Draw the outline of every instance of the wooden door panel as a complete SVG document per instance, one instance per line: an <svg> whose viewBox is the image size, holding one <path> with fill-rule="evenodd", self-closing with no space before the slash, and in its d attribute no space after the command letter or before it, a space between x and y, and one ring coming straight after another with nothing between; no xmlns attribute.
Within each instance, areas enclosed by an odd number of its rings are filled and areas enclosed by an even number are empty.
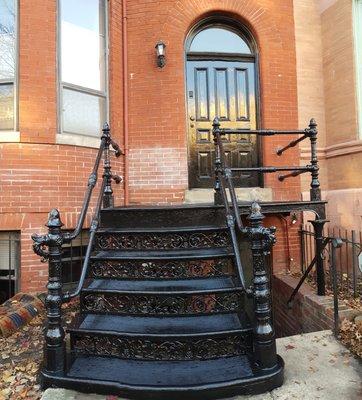
<svg viewBox="0 0 362 400"><path fill-rule="evenodd" d="M213 187L214 179L214 148L211 123L214 117L218 115L223 128L231 128L252 129L256 128L255 79L254 63L250 62L222 61L187 61L187 70L188 123L189 127L189 187ZM230 167L254 167L258 165L257 141L255 136L246 134L227 136L223 138L226 165ZM259 186L257 177L254 173L249 179L235 178L235 186L240 187Z"/></svg>

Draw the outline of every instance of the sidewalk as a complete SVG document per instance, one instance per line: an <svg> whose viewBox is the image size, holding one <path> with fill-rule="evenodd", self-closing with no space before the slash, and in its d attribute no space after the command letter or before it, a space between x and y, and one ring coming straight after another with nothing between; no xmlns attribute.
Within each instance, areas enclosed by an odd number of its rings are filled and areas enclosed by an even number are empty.
<svg viewBox="0 0 362 400"><path fill-rule="evenodd" d="M325 400L362 400L362 363L354 358L346 348L335 340L330 331L323 331L277 339L278 352L285 360L285 382L283 386L269 393L256 396L240 396L232 400L246 400L250 399L257 400L314 400L318 399ZM62 389L49 389L44 392L42 400L105 400L107 396L83 394Z"/></svg>

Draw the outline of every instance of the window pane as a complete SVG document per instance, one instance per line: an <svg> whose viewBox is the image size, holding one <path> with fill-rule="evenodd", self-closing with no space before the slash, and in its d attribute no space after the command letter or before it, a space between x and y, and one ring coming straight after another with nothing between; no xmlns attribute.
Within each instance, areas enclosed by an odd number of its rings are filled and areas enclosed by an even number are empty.
<svg viewBox="0 0 362 400"><path fill-rule="evenodd" d="M213 52L232 53L251 54L250 48L248 46L242 38L236 34L228 30L220 28L207 28L196 35L191 44L190 48L190 52Z"/></svg>
<svg viewBox="0 0 362 400"><path fill-rule="evenodd" d="M105 6L104 0L61 0L61 70L62 72L61 81L101 91L105 91Z"/></svg>
<svg viewBox="0 0 362 400"><path fill-rule="evenodd" d="M15 60L16 56L15 47L15 0L0 0L0 79L13 79L15 76Z"/></svg>
<svg viewBox="0 0 362 400"><path fill-rule="evenodd" d="M13 84L2 84L0 87L0 130L14 130L14 89Z"/></svg>
<svg viewBox="0 0 362 400"><path fill-rule="evenodd" d="M93 95L83 93L63 88L63 131L65 132L82 134L86 135L99 136L101 131L102 126L106 120L106 102L105 98Z"/></svg>

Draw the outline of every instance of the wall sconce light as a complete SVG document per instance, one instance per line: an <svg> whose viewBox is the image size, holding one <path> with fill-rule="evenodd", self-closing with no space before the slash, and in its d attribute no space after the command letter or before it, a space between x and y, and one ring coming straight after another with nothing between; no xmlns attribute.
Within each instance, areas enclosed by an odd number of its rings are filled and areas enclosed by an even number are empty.
<svg viewBox="0 0 362 400"><path fill-rule="evenodd" d="M294 225L297 223L298 218L296 214L297 213L292 213L291 218L291 224Z"/></svg>
<svg viewBox="0 0 362 400"><path fill-rule="evenodd" d="M160 41L158 41L155 47L157 56L157 65L159 68L163 68L164 67L166 63L165 54L165 50L166 46L164 42Z"/></svg>

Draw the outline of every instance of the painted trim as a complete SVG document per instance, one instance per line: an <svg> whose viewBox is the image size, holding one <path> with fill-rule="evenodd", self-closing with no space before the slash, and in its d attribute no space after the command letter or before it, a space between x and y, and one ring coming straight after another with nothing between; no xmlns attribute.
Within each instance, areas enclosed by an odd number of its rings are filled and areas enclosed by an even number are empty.
<svg viewBox="0 0 362 400"><path fill-rule="evenodd" d="M71 145L83 147L93 148L97 148L98 149L100 145L100 138L99 138L92 136L88 136L77 134L67 133L63 133L61 134L56 134L56 144Z"/></svg>
<svg viewBox="0 0 362 400"><path fill-rule="evenodd" d="M331 146L323 148L317 148L317 152L318 158L323 159L327 159L336 157L350 155L348 154L362 153L362 140L356 140L352 141L341 143ZM300 150L302 159L306 159L306 158L310 157L310 148L301 148Z"/></svg>
<svg viewBox="0 0 362 400"><path fill-rule="evenodd" d="M19 143L20 141L20 132L16 131L0 131L0 143Z"/></svg>
<svg viewBox="0 0 362 400"><path fill-rule="evenodd" d="M358 133L358 137L362 140L362 48L361 50L362 42L362 0L354 0L352 14L353 23L354 41L355 56L354 59L355 64L356 84L357 110Z"/></svg>

